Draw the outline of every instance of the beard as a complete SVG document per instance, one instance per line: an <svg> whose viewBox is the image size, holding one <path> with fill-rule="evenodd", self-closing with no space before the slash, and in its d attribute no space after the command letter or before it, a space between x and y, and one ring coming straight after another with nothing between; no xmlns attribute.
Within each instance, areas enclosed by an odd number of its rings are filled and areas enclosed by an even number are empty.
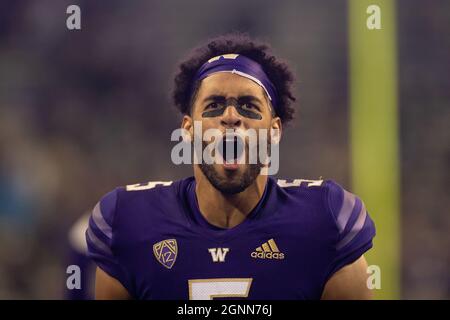
<svg viewBox="0 0 450 320"><path fill-rule="evenodd" d="M225 172L225 176L221 176L217 171L214 165L209 164L201 163L200 168L203 173L207 178L212 185L219 191L224 194L231 195L237 194L243 191L253 184L260 172L262 166L259 164L250 164L245 168L243 173L231 172Z"/></svg>
<svg viewBox="0 0 450 320"><path fill-rule="evenodd" d="M264 166L258 159L257 164L245 164L242 173L240 170L234 171L226 171L223 175L219 173L214 164L208 164L203 161L199 164L201 170L213 187L222 193L228 195L232 195L240 193L247 189L251 185L253 184ZM203 151L208 143L203 142ZM270 143L268 143L268 149L270 149Z"/></svg>

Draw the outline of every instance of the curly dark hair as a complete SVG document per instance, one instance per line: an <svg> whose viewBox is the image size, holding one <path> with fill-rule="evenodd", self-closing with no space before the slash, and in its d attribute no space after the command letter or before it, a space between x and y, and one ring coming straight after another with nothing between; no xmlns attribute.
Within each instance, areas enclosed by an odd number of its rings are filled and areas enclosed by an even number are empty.
<svg viewBox="0 0 450 320"><path fill-rule="evenodd" d="M277 114L280 118L283 124L293 119L294 109L291 104L296 100L292 93L292 84L294 81L294 76L288 65L271 54L269 45L252 39L247 34L239 33L230 33L210 40L204 45L194 49L190 56L179 64L177 72L174 79L174 86L172 94L173 101L181 113L186 114L190 113L193 100L197 90L191 95L192 82L197 70L208 60L213 57L224 54L234 53L243 55L255 61L260 64L277 90L278 96ZM199 84L194 84L194 88L198 89Z"/></svg>

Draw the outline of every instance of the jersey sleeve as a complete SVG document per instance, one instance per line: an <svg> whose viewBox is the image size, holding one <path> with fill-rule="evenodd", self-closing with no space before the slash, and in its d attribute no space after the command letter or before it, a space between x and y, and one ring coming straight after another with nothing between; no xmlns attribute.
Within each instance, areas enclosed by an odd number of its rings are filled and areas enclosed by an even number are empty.
<svg viewBox="0 0 450 320"><path fill-rule="evenodd" d="M344 189L339 185L332 181L328 181L328 192L327 196L328 206L336 227L336 233L333 251L333 258L326 278L329 278L336 272L343 267L354 262L373 246L372 241L376 233L375 227L374 223L370 217L363 202L360 198Z"/></svg>
<svg viewBox="0 0 450 320"><path fill-rule="evenodd" d="M114 229L114 217L116 212L117 194L117 189L105 195L96 205L93 210L89 220L89 224L86 233L87 251L88 255L97 265L100 268L108 274L122 283L126 288L128 283L123 269L119 263L113 249Z"/></svg>

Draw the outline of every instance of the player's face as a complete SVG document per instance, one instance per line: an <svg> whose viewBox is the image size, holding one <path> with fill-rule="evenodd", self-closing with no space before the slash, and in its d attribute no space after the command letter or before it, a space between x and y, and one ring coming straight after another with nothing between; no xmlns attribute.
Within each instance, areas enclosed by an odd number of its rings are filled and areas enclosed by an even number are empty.
<svg viewBox="0 0 450 320"><path fill-rule="evenodd" d="M235 74L227 73L218 73L205 78L202 82L196 96L190 116L185 116L182 126L193 134L193 121L201 121L203 133L209 129L219 129L223 135L227 129L244 130L254 129L258 133L260 129L266 129L268 133L272 129L281 129L281 120L277 117L273 117L268 99L262 87L251 80ZM245 151L246 160L244 164L227 164L225 160L223 164L200 164L201 170L215 188L224 193L233 194L241 192L254 182L260 172L262 164L248 164L248 139L246 139ZM204 148L210 142L203 142Z"/></svg>

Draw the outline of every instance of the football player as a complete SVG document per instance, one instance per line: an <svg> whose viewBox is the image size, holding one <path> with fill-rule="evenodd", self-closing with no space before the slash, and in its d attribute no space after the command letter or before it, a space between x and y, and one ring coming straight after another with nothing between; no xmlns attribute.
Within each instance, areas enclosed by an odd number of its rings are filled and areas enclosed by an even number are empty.
<svg viewBox="0 0 450 320"><path fill-rule="evenodd" d="M367 265L363 254L372 247L372 239L375 235L375 227L361 199L330 180L307 180L301 179L279 180L261 173L266 164L259 161L255 163L226 161L222 163L193 163L193 176L181 180L131 185L117 188L104 196L94 208L86 235L89 254L98 266L96 274L96 299L202 299L225 298L254 299L365 299L372 297L367 285ZM288 65L271 54L268 46L241 34L232 34L219 37L200 47L182 63L175 78L174 103L184 115L181 126L185 130L187 142L197 139L194 129L196 121L201 123L203 132L209 129L218 129L223 135L224 150L230 143L237 156L242 153L237 146L240 140L244 150L249 150L248 140L236 135L227 136L227 130L264 130L281 134L283 125L292 119L294 98L291 92L293 77ZM227 160L228 151L222 151L221 155ZM269 144L278 142L269 140Z"/></svg>

